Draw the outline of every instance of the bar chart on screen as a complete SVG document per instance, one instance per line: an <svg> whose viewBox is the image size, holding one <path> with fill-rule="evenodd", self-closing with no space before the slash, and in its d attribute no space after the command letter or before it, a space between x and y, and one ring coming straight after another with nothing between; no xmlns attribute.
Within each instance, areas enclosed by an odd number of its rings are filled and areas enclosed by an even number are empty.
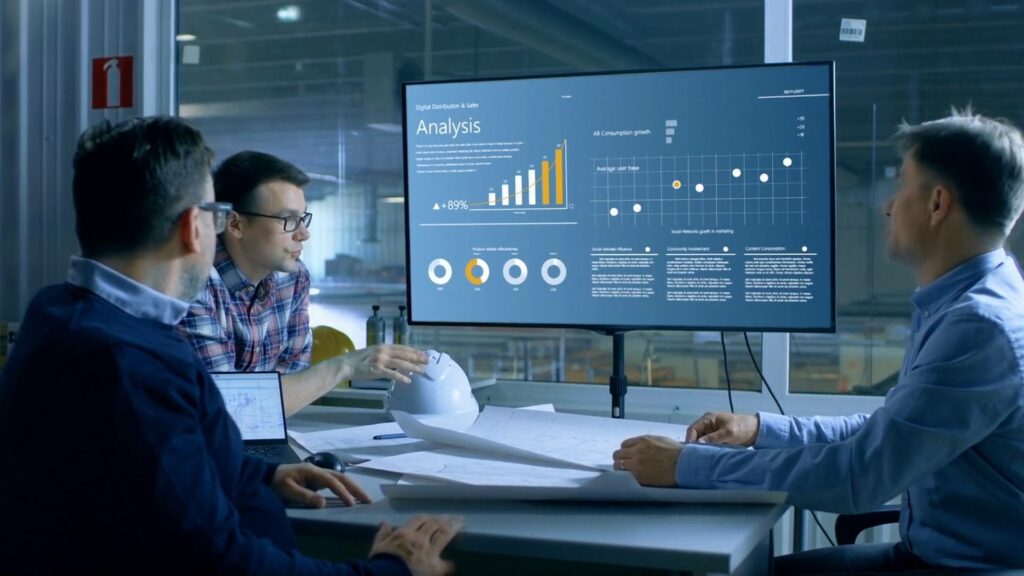
<svg viewBox="0 0 1024 576"><path fill-rule="evenodd" d="M568 208L568 197L567 172L565 168L568 151L568 142L564 140L554 148L552 155L542 155L539 173L535 164L529 164L525 170L517 170L510 183L508 179L503 180L498 191L492 188L488 191L486 204L477 203L470 206L470 210L545 210L549 209L564 210Z"/></svg>

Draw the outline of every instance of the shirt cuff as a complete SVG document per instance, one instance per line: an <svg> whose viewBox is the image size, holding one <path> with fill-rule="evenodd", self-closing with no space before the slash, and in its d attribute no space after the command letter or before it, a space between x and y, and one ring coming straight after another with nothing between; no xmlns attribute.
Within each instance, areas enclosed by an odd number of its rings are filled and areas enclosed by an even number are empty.
<svg viewBox="0 0 1024 576"><path fill-rule="evenodd" d="M368 563L374 573L383 576L412 576L410 569L404 560L398 556L388 553L379 553L370 558Z"/></svg>
<svg viewBox="0 0 1024 576"><path fill-rule="evenodd" d="M263 482L268 486L273 486L273 479L279 464L275 463L271 463L264 461L266 465L265 470L262 476Z"/></svg>
<svg viewBox="0 0 1024 576"><path fill-rule="evenodd" d="M772 413L764 412L758 412L759 426L758 435L754 445L754 449L773 448L778 448L785 447L789 441L790 429L790 417Z"/></svg>
<svg viewBox="0 0 1024 576"><path fill-rule="evenodd" d="M711 445L691 443L684 445L677 464L676 477L676 482L679 488L694 488L701 489L714 487L713 479L714 461L715 457L723 451L727 449Z"/></svg>

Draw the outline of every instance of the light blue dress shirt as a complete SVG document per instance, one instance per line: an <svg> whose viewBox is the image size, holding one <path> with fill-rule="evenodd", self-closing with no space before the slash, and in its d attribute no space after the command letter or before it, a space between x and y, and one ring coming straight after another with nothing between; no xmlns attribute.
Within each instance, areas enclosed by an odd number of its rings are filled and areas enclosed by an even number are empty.
<svg viewBox="0 0 1024 576"><path fill-rule="evenodd" d="M684 488L750 488L788 491L790 503L804 508L838 512L867 511L903 493L900 528L902 540L923 560L940 566L980 568L1024 567L1024 384L1024 280L1014 260L1001 249L974 258L915 292L910 340L897 385L886 396L884 405L869 416L799 418L760 413L760 428L755 450L737 450L697 444L685 445L677 467L677 483Z"/></svg>
<svg viewBox="0 0 1024 576"><path fill-rule="evenodd" d="M72 255L66 280L72 284L91 291L110 303L131 315L139 318L152 320L171 325L177 325L188 311L189 304L161 293L95 260Z"/></svg>

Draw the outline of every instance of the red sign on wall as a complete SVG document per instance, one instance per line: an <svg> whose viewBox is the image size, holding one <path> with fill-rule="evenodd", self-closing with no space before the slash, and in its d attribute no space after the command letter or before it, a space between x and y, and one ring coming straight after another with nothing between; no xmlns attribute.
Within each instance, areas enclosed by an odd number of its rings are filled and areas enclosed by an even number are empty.
<svg viewBox="0 0 1024 576"><path fill-rule="evenodd" d="M92 62L92 109L129 108L133 107L133 56L116 56L112 57L94 58Z"/></svg>

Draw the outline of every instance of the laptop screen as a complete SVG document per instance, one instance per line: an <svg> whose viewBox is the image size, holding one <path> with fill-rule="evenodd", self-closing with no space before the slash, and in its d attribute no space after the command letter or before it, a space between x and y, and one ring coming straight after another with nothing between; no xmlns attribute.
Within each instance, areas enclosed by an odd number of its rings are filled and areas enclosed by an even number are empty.
<svg viewBox="0 0 1024 576"><path fill-rule="evenodd" d="M286 440L286 431L282 393L279 372L249 372L247 373L215 373L211 374L224 400L227 410L240 430L244 441Z"/></svg>

